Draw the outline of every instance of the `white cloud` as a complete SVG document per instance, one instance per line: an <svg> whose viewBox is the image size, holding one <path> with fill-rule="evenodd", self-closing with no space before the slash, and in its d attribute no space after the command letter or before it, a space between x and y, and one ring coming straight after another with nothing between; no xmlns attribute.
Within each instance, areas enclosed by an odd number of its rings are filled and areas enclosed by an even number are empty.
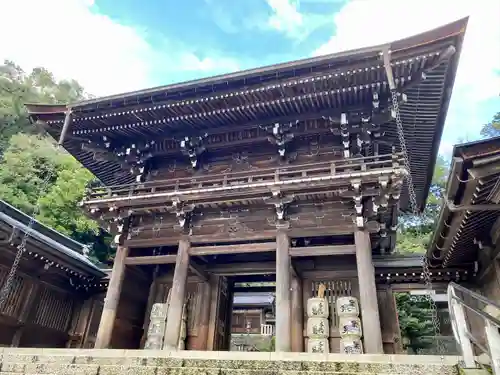
<svg viewBox="0 0 500 375"><path fill-rule="evenodd" d="M484 113L480 113L477 106L482 101L500 94L500 26L498 22L500 11L500 2L496 0L459 1L453 0L421 0L417 2L410 0L380 0L374 1L354 0L344 6L334 17L335 35L325 44L316 50L314 54L318 55L385 43L432 29L466 16L470 16L462 52L446 127L443 145L441 151L446 153L446 144L452 143L460 136L477 136L479 127L484 121ZM460 116L453 115L460 112ZM470 129L463 129L467 125ZM466 130L470 134L463 134Z"/></svg>
<svg viewBox="0 0 500 375"><path fill-rule="evenodd" d="M235 60L228 58L219 58L215 59L210 57L206 57L201 59L193 53L184 53L180 58L178 62L179 70L184 71L191 71L210 72L214 73L219 72L229 72L236 71L240 69L238 64Z"/></svg>
<svg viewBox="0 0 500 375"><path fill-rule="evenodd" d="M313 13L301 12L299 5L299 0L265 0L271 9L271 14L266 20L266 24L258 23L252 24L258 27L262 30L274 30L283 34L290 39L296 42L301 42L307 39L312 32L321 27L331 23L331 19L330 15L321 13ZM309 0L309 4L325 2L331 4L336 1L345 1L343 0ZM303 5L305 0L300 1Z"/></svg>
<svg viewBox="0 0 500 375"><path fill-rule="evenodd" d="M298 4L295 0L267 0L268 5L272 8L272 14L268 21L270 27L282 32L291 36L295 35L297 29L301 27L303 23L303 15L297 10Z"/></svg>
<svg viewBox="0 0 500 375"><path fill-rule="evenodd" d="M199 59L195 54L182 51L177 48L171 51L156 52L139 29L121 24L103 15L97 13L93 0L1 0L0 5L0 13L5 15L0 23L0 60L11 59L26 70L41 65L54 73L57 78L74 78L85 87L86 91L95 95L103 95L139 89L158 84L152 76L154 71L169 72L171 76L175 76L175 71L198 70L208 71L214 68L221 69L235 69L235 63L229 59L219 60L212 58Z"/></svg>

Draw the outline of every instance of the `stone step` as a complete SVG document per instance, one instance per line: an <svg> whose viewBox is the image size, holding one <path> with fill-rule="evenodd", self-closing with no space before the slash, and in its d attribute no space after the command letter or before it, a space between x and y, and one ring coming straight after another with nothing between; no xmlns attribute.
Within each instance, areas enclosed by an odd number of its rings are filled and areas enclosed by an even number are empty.
<svg viewBox="0 0 500 375"><path fill-rule="evenodd" d="M290 375L393 375L438 375L438 372L428 372L423 369L415 368L413 372L408 373L388 372L359 372L354 370L350 371L295 371L285 370L235 369L213 369L190 367L174 367L170 368L146 366L129 366L125 367L119 366L106 365L95 367L87 365L60 365L56 366L50 365L27 365L22 371L20 367L11 370L0 371L0 375L14 374L21 375L279 375L283 374ZM472 375L485 375L482 372ZM458 370L454 373L458 374Z"/></svg>
<svg viewBox="0 0 500 375"><path fill-rule="evenodd" d="M458 375L458 357L417 356L401 355L353 355L293 353L233 352L216 352L136 350L30 349L19 349L5 348L0 350L0 374L51 375L198 375L276 375L280 374L295 375L338 375L342 374L379 375Z"/></svg>

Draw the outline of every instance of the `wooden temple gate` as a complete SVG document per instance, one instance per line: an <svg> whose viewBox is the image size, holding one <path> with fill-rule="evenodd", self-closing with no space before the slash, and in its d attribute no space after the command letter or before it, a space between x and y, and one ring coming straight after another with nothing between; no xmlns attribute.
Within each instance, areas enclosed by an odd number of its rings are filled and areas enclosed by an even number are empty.
<svg viewBox="0 0 500 375"><path fill-rule="evenodd" d="M276 351L304 351L304 300L313 294L319 281L326 282L331 305L341 295L352 294L359 298L364 335L364 348L367 353L397 352L394 303L389 289L376 289L381 280L374 265L374 256L388 257L395 249L399 211L408 210L410 198L404 179L411 170L414 190L420 210L425 205L444 119L467 20L461 20L415 37L372 48L295 62L218 77L83 102L65 106L28 105L31 120L38 122L101 181L90 186L82 205L88 214L116 237L117 250L95 346L99 348L137 346L144 342L145 316L155 301L163 301L170 292L163 344L165 350L177 350L182 325L183 307L188 300L187 349L219 350L228 348L233 282L275 281ZM409 156L403 152L394 126L395 116L404 123ZM332 350L338 347L337 324L333 319L331 335ZM427 109L419 110L422 99Z"/></svg>

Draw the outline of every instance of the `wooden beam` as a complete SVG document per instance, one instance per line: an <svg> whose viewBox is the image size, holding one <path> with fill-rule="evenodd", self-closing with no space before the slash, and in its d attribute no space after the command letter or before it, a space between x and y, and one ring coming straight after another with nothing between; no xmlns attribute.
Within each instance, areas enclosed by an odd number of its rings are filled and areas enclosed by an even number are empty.
<svg viewBox="0 0 500 375"><path fill-rule="evenodd" d="M348 270L307 270L300 272L303 279L317 280L332 279L353 279L357 278L357 273L355 269Z"/></svg>
<svg viewBox="0 0 500 375"><path fill-rule="evenodd" d="M239 276L256 275L271 274L275 274L276 270L276 262L246 262L248 263L230 264L224 264L212 266L207 266L206 271L215 275L222 276Z"/></svg>
<svg viewBox="0 0 500 375"><path fill-rule="evenodd" d="M395 283L390 285L391 289L395 292L401 292L399 293L409 292L413 290L425 290L429 288L426 285L421 283ZM448 283L438 282L433 282L433 291L445 293L446 292Z"/></svg>
<svg viewBox="0 0 500 375"><path fill-rule="evenodd" d="M202 246L192 247L190 250L190 255L193 256L220 255L227 254L250 253L266 252L275 251L276 247L276 242L265 242L263 243L233 244L229 245L207 246Z"/></svg>
<svg viewBox="0 0 500 375"><path fill-rule="evenodd" d="M256 287L234 287L233 291L235 292L233 293L247 293L262 292L271 293L275 292L275 288L274 286L270 286L258 287L254 286Z"/></svg>
<svg viewBox="0 0 500 375"><path fill-rule="evenodd" d="M293 257L321 256L334 255L354 255L356 252L356 247L353 243L352 245L334 245L318 246L314 246L300 247L290 248L290 256Z"/></svg>
<svg viewBox="0 0 500 375"><path fill-rule="evenodd" d="M236 240L247 241L268 240L276 236L276 230L271 229L267 230L257 230L250 232L242 232L233 238L226 233L206 234L194 234L190 236L191 243L195 244L221 242L222 243L233 242ZM311 237L322 236L345 235L352 234L355 229L354 224L337 224L333 225L317 226L306 228L289 229L289 235L291 238L296 237ZM176 245L181 237L180 233L166 232L159 237L151 238L136 238L125 240L124 244L131 248L148 247Z"/></svg>
<svg viewBox="0 0 500 375"><path fill-rule="evenodd" d="M191 260L190 260L189 264L189 268L191 272L192 272L205 282L208 282L209 280L209 275L204 271L202 267Z"/></svg>
<svg viewBox="0 0 500 375"><path fill-rule="evenodd" d="M165 255L151 256L129 257L125 258L125 265L147 265L170 264L175 264L176 260L176 255L174 254L172 255Z"/></svg>

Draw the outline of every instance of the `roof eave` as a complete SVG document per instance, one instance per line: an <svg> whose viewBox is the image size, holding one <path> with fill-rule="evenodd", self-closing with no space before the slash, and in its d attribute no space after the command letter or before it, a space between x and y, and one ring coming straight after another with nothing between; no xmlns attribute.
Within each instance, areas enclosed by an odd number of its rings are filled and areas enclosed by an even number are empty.
<svg viewBox="0 0 500 375"><path fill-rule="evenodd" d="M97 267L77 259L77 255L80 258L84 245L71 239L52 229L36 221L35 222L37 228L32 230L31 235L32 240L42 244L42 248L46 248L52 257L61 259L76 270L77 269L81 270L87 274L100 279L107 275ZM15 208L4 201L0 201L0 220L12 228L17 228L26 234L29 224L25 219L27 218L29 222L30 217ZM68 254L72 252L76 255L73 257ZM64 251L56 248L58 247L65 249Z"/></svg>
<svg viewBox="0 0 500 375"><path fill-rule="evenodd" d="M447 25L447 26L455 24L461 24L462 31L458 34L458 42L455 46L456 50L454 57L451 61L447 74L445 83L444 96L441 106L441 109L437 123L436 130L433 140L431 161L431 165L435 166L439 151L439 147L443 133L444 127L456 77L456 73L457 71L463 44L465 29L468 23L468 17L467 17ZM424 190L426 195L422 197L422 202L420 208L420 212L425 211L426 203L430 189L434 172L434 168L429 168L427 175L427 183Z"/></svg>
<svg viewBox="0 0 500 375"><path fill-rule="evenodd" d="M246 70L178 83L159 86L152 88L140 90L81 101L70 104L73 109L80 110L87 106L100 105L118 100L145 95L152 95L164 91L174 91L180 89L191 89L206 84L217 84L232 80L248 77L258 76L263 74L292 68L300 66L301 67L313 66L322 62L339 60L348 57L353 59L360 58L378 57L383 49L388 48L394 53L399 53L419 46L425 44L430 44L436 41L455 35L461 35L460 46L457 46L457 52L460 53L463 36L469 17L458 20L420 34L399 40L367 47L314 57L252 69Z"/></svg>
<svg viewBox="0 0 500 375"><path fill-rule="evenodd" d="M497 137L488 139L470 142L455 145L453 149L453 156L452 163L444 196L446 200L450 201L457 205L467 204L464 200L464 195L456 196L461 184L467 183L460 180L471 166L472 161L488 158L493 153L498 154L498 147L491 151L483 152L476 150L477 154L466 156L465 154L469 149L478 148L485 148L489 145L496 142L500 142L500 137ZM447 224L451 219L453 213L445 203L441 208L436 227L428 247L426 255L431 262L441 261L435 258L433 254L437 247L439 237ZM447 233L447 237L456 235L456 230L451 233Z"/></svg>

